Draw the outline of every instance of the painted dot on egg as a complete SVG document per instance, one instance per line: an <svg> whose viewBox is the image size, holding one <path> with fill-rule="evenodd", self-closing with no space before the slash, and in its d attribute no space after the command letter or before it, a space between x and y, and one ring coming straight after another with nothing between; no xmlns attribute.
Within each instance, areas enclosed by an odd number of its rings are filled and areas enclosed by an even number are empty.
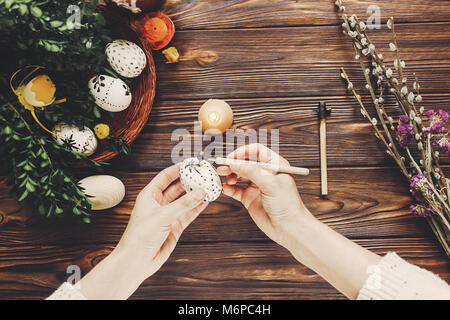
<svg viewBox="0 0 450 320"><path fill-rule="evenodd" d="M89 81L89 86L91 93L94 98L97 105L101 108L107 111L114 112L119 112L125 110L130 105L132 98L129 87L120 79L104 75L93 77L92 81Z"/></svg>
<svg viewBox="0 0 450 320"><path fill-rule="evenodd" d="M147 63L147 59L143 50L139 46L132 42L125 40L114 40L113 42L108 44L105 51L108 61L112 68L118 73L122 76L129 78L133 78L139 76L144 69ZM137 65L133 64L136 63Z"/></svg>

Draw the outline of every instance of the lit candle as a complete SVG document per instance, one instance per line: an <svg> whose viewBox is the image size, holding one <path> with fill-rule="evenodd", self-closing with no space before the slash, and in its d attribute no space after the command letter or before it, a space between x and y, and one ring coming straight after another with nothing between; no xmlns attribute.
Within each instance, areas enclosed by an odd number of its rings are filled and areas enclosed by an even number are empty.
<svg viewBox="0 0 450 320"><path fill-rule="evenodd" d="M204 103L199 110L198 119L201 122L203 131L209 130L212 132L217 131L221 133L225 132L232 124L233 120L233 112L229 104L222 100L216 99L210 99Z"/></svg>

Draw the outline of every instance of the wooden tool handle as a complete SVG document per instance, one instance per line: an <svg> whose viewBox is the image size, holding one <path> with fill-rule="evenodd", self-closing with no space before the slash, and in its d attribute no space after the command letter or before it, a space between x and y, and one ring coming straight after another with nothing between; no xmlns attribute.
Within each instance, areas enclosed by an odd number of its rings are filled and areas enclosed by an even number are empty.
<svg viewBox="0 0 450 320"><path fill-rule="evenodd" d="M214 160L216 164L221 165L244 164L252 165L257 167L275 172L282 173L286 173L306 176L310 173L309 169L305 168L289 166L284 166L282 165L278 166L273 164L246 160L238 159L221 158L217 158Z"/></svg>
<svg viewBox="0 0 450 320"><path fill-rule="evenodd" d="M320 120L320 153L321 175L321 195L324 196L328 195L327 173L327 162L326 141L326 122L325 118Z"/></svg>

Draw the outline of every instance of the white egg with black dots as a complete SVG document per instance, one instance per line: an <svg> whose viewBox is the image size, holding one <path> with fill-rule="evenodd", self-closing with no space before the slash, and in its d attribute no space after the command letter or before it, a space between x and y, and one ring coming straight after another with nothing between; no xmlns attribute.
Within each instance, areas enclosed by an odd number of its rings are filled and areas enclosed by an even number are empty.
<svg viewBox="0 0 450 320"><path fill-rule="evenodd" d="M109 76L105 75L97 75L90 79L88 85L90 92L94 98L97 105L101 108L107 111L112 112L119 112L124 110L129 107L132 100L132 96L131 91L129 87L123 80Z"/></svg>
<svg viewBox="0 0 450 320"><path fill-rule="evenodd" d="M136 44L130 41L124 40L115 40L106 46L105 52L108 62L113 69L120 75L127 78L134 78L140 75L144 69L147 63L147 59L145 54L143 50Z"/></svg>
<svg viewBox="0 0 450 320"><path fill-rule="evenodd" d="M215 201L221 195L222 189L222 185L220 177L211 163L205 160L200 160L197 158L189 158L180 163L180 180L186 192L190 192L196 189L202 189L206 195L204 202L210 202Z"/></svg>

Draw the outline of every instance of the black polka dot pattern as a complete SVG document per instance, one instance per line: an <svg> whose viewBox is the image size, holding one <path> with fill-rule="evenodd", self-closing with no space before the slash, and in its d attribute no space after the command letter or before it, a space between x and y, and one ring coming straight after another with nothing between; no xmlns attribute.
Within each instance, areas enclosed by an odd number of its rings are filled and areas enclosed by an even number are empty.
<svg viewBox="0 0 450 320"><path fill-rule="evenodd" d="M197 158L187 158L180 166L180 180L187 193L195 189L199 188L204 190L206 194L205 202L210 202L215 201L220 195L222 191L222 184L220 178L215 169L208 161L204 160L201 161Z"/></svg>
<svg viewBox="0 0 450 320"><path fill-rule="evenodd" d="M109 63L114 70L122 76L129 78L134 78L140 75L144 69L146 65L147 61L144 51L140 47L134 43L126 40L115 40L106 46L105 52Z"/></svg>
<svg viewBox="0 0 450 320"><path fill-rule="evenodd" d="M118 112L122 111L128 107L131 103L132 97L130 89L126 83L120 79L111 77L106 75L99 75L92 78L89 82L89 87L90 91L94 98L97 105L103 109L112 112Z"/></svg>

